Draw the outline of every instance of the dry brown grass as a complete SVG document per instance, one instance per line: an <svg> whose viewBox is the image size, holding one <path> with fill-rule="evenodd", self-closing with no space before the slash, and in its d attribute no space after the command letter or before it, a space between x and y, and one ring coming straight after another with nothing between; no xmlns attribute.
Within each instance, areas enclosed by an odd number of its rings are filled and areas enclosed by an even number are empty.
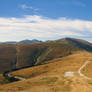
<svg viewBox="0 0 92 92"><path fill-rule="evenodd" d="M92 62L88 64L83 68L82 73L86 76L90 78L92 78Z"/></svg>
<svg viewBox="0 0 92 92"><path fill-rule="evenodd" d="M75 39L71 39L67 38L69 39L62 39L55 41L45 42L41 43L25 44L9 45L5 44L0 44L0 72L4 72L13 70L14 69L18 68L21 69L19 68L30 67L36 65L47 63L47 62L57 58L61 58L69 55L77 51L87 51L92 52L92 47L91 43L86 42L86 41Z"/></svg>
<svg viewBox="0 0 92 92"><path fill-rule="evenodd" d="M59 73L63 71L63 72L68 70L77 71L86 60L92 60L92 54L87 52L79 52L75 53L72 55L65 57L56 59L49 61L49 63L44 65L36 66L31 68L23 69L12 73L15 75L21 76L27 78L33 77L46 74L51 73L55 73L55 71L58 71L56 73Z"/></svg>
<svg viewBox="0 0 92 92"><path fill-rule="evenodd" d="M0 86L0 92L43 92L44 89L44 92L91 92L92 86L92 81L90 81L84 78L79 76L77 72L79 68L83 65L86 60L92 60L92 53L84 52L77 52L72 55L62 58L60 58L50 61L50 63L43 65L33 67L25 69L20 70L12 73L15 75L20 76L27 78L29 78L29 79L17 82L11 83L4 85ZM64 73L67 71L71 71L75 72L75 75L72 77L64 77ZM90 67L91 69L91 64Z"/></svg>

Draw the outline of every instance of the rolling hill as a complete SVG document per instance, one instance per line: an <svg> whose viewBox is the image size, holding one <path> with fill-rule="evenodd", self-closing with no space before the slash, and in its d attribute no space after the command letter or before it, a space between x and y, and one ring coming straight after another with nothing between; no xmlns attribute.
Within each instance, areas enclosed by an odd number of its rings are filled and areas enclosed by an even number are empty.
<svg viewBox="0 0 92 92"><path fill-rule="evenodd" d="M90 53L86 51L78 51L74 53L65 57L61 58L59 58L49 61L50 63L33 67L19 70L11 73L14 75L19 76L20 76L26 79L26 80L19 81L2 85L0 85L0 91L3 92L45 92L43 91L48 92L91 92L92 88L92 80L87 79L79 74L78 71L84 64L87 60L92 61L92 53ZM66 76L67 71L68 72L73 72L73 76L69 75ZM89 65L90 64L88 64L87 69ZM90 66L89 68L91 69ZM85 73L87 73L86 71Z"/></svg>
<svg viewBox="0 0 92 92"><path fill-rule="evenodd" d="M64 38L59 40L44 42L40 43L24 44L0 44L0 88L0 92L43 92L91 92L92 86L92 75L91 69L92 63L92 44L86 41L78 39L70 38ZM14 77L19 78L22 80L20 81L16 81L14 82L10 80L14 80L14 78ZM6 77L2 75L5 73L6 73ZM7 76L7 72L10 71L11 73L10 72ZM86 63L89 62L91 63ZM10 79L9 77L10 75Z"/></svg>
<svg viewBox="0 0 92 92"><path fill-rule="evenodd" d="M39 65L47 63L51 60L58 58L61 58L72 54L77 51L85 51L92 52L92 44L86 41L78 39L70 38L63 38L65 39L61 39L54 41L44 42L40 43L24 44L18 44L14 45L8 44L0 44L0 72L3 73L1 72L11 71L15 69L19 69L27 67L31 67L37 65Z"/></svg>

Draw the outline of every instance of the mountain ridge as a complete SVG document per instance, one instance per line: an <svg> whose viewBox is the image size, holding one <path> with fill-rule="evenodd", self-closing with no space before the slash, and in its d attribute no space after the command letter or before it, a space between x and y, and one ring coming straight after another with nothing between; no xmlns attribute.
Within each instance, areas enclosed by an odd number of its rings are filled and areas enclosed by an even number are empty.
<svg viewBox="0 0 92 92"><path fill-rule="evenodd" d="M0 44L24 44L37 43L41 43L42 41L34 39L30 40L26 39L25 40L17 41L12 41L0 42Z"/></svg>
<svg viewBox="0 0 92 92"><path fill-rule="evenodd" d="M48 63L49 60L54 60L52 59L60 58L70 55L75 52L78 51L83 51L92 52L92 44L86 41L77 39L69 38L63 38L65 39L60 39L55 41L43 42L39 43L25 44L0 44L0 72L9 71L13 70L14 69L18 69L27 67L31 67L36 65L40 65L43 64Z"/></svg>

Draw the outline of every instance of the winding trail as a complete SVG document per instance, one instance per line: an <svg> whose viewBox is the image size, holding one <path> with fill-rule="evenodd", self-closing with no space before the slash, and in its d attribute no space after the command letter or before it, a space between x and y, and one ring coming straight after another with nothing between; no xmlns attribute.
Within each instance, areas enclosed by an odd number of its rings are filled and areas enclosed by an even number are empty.
<svg viewBox="0 0 92 92"><path fill-rule="evenodd" d="M12 72L7 72L6 74L5 72L3 76L8 80L12 80L12 82L16 81L27 80L24 78L19 76L15 76L10 73Z"/></svg>
<svg viewBox="0 0 92 92"><path fill-rule="evenodd" d="M15 76L10 73L9 73L6 75L10 78L13 77L14 79L21 80L25 80L25 78L17 76Z"/></svg>
<svg viewBox="0 0 92 92"><path fill-rule="evenodd" d="M14 76L15 79L22 80L27 80L25 78L17 76Z"/></svg>
<svg viewBox="0 0 92 92"><path fill-rule="evenodd" d="M78 71L78 74L83 77L87 79L92 80L92 78L90 78L86 76L81 72L82 70L87 64L92 63L92 61L86 61L80 68Z"/></svg>

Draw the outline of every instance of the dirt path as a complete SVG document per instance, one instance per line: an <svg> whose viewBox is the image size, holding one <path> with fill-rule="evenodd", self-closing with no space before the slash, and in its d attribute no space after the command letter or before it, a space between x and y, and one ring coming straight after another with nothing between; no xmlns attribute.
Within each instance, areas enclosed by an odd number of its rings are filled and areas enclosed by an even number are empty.
<svg viewBox="0 0 92 92"><path fill-rule="evenodd" d="M9 73L6 75L10 78L13 77L14 79L21 80L25 80L25 78L17 76L15 76L10 73Z"/></svg>
<svg viewBox="0 0 92 92"><path fill-rule="evenodd" d="M87 64L92 63L92 61L86 61L80 68L78 71L78 74L83 77L87 79L88 79L92 80L92 78L90 78L86 76L81 72L82 70Z"/></svg>
<svg viewBox="0 0 92 92"><path fill-rule="evenodd" d="M15 76L10 73L12 72L6 72L8 73L4 73L3 75L9 82L13 82L17 81L26 80L25 78L19 76Z"/></svg>
<svg viewBox="0 0 92 92"><path fill-rule="evenodd" d="M14 76L15 79L22 80L27 80L25 78L17 76Z"/></svg>

